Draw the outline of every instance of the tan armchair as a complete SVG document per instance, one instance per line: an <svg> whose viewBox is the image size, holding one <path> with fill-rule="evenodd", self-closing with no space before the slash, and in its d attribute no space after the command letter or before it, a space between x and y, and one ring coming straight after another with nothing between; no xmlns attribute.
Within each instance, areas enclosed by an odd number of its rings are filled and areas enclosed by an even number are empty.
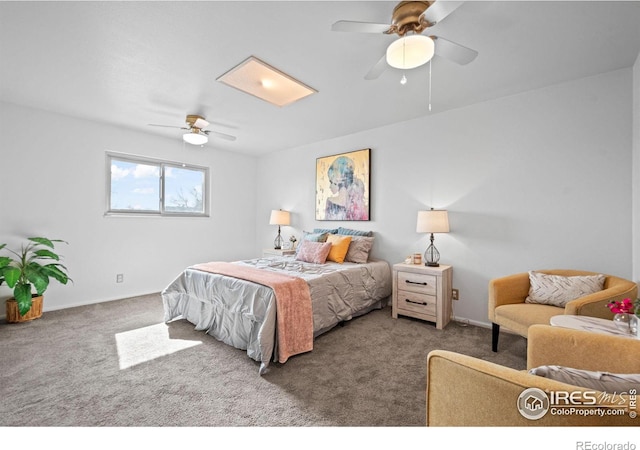
<svg viewBox="0 0 640 450"><path fill-rule="evenodd" d="M548 393L559 392L594 391L531 374L465 355L443 350L434 350L429 353L427 365L426 422L429 426L640 426L640 402L636 406L639 416L633 419L628 413L621 415L588 416L575 414L558 415L548 411L541 419L533 420L524 417L517 408L518 398L526 388L538 388ZM591 371L607 371L611 373L640 373L640 340L613 336L544 325L534 325L530 327L527 351L527 369L547 365L555 365ZM597 405L618 405L622 398L630 405L629 395L609 396L608 400L601 396L602 392L596 392Z"/></svg>
<svg viewBox="0 0 640 450"><path fill-rule="evenodd" d="M611 319L613 315L606 306L608 302L627 298L636 299L638 291L636 282L610 275L606 275L604 290L568 302L564 308L549 305L525 303L525 299L528 295L530 285L528 272L524 272L490 280L488 298L488 317L492 324L492 351L497 352L500 327L502 326L526 338L528 337L528 328L534 324L548 324L552 316L565 314L572 315L581 315ZM537 272L551 275L574 276L598 275L594 272L571 270L556 269L552 270L538 270Z"/></svg>

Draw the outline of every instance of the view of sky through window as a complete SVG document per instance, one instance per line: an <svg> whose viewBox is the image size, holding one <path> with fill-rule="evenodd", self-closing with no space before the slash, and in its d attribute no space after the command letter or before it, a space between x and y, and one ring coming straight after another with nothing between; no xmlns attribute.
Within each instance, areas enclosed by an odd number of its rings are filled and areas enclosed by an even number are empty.
<svg viewBox="0 0 640 450"><path fill-rule="evenodd" d="M165 169L165 210L175 212L204 212L203 199L203 188L205 184L205 179L204 172L188 169L166 166Z"/></svg>
<svg viewBox="0 0 640 450"><path fill-rule="evenodd" d="M154 211L159 213L160 209L160 165L149 165L113 159L111 161L111 209L116 210Z"/></svg>
<svg viewBox="0 0 640 450"><path fill-rule="evenodd" d="M122 211L162 213L162 180L164 176L164 211L171 213L205 214L205 209L203 192L206 185L206 172L202 170L161 163L131 161L122 159L110 158L111 183L110 211Z"/></svg>

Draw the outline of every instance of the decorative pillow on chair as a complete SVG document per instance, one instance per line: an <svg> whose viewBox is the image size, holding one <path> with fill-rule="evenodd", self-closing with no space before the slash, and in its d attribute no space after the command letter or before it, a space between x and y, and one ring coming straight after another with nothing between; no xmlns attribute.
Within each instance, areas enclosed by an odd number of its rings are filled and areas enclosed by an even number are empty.
<svg viewBox="0 0 640 450"><path fill-rule="evenodd" d="M357 236L351 236L352 239L345 257L345 261L349 262L360 263L366 263L369 258L369 254L373 244L374 239L373 237Z"/></svg>
<svg viewBox="0 0 640 450"><path fill-rule="evenodd" d="M550 275L534 271L529 272L530 285L529 294L525 301L527 303L534 303L551 305L564 308L569 301L603 290L605 278L603 274L584 276L568 276Z"/></svg>
<svg viewBox="0 0 640 450"><path fill-rule="evenodd" d="M326 242L332 244L330 251L327 257L327 261L333 261L339 263L343 263L349 248L352 238L351 236L341 236L333 234L329 234Z"/></svg>
<svg viewBox="0 0 640 450"><path fill-rule="evenodd" d="M638 389L640 386L640 374L613 374L606 372L589 371L559 366L548 365L530 369L529 373L558 381L575 386L583 387L609 393L628 393L630 389Z"/></svg>
<svg viewBox="0 0 640 450"><path fill-rule="evenodd" d="M329 242L315 242L307 240L303 240L299 247L295 259L301 261L319 264L324 264L333 245Z"/></svg>

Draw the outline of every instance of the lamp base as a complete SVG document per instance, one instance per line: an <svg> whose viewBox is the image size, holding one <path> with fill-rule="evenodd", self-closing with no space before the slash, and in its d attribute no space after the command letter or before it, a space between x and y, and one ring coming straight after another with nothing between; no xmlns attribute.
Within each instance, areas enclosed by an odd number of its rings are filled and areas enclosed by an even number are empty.
<svg viewBox="0 0 640 450"><path fill-rule="evenodd" d="M278 228L278 233L274 241L274 249L278 250L282 249L284 239L283 241L280 230L280 225Z"/></svg>
<svg viewBox="0 0 640 450"><path fill-rule="evenodd" d="M440 253L433 244L433 234L431 234L431 243L424 253L424 262L425 266L434 267L438 267L439 265Z"/></svg>

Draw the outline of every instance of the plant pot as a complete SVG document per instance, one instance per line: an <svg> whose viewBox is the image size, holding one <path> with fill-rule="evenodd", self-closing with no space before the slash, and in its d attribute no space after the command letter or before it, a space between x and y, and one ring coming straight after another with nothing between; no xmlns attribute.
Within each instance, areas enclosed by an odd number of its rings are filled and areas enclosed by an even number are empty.
<svg viewBox="0 0 640 450"><path fill-rule="evenodd" d="M43 296L34 296L32 299L32 305L30 310L22 317L19 313L18 305L14 298L11 298L6 301L6 321L9 323L19 323L33 320L41 317L43 313Z"/></svg>

